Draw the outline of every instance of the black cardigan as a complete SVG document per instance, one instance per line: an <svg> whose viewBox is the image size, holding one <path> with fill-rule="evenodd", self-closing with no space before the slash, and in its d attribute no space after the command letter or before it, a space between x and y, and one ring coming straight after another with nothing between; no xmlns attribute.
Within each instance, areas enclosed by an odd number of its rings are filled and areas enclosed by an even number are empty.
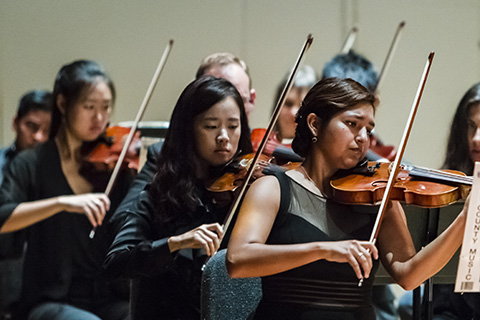
<svg viewBox="0 0 480 320"><path fill-rule="evenodd" d="M89 234L92 227L85 215L67 212L61 212L16 233L25 233L28 243L24 268L22 295L21 301L25 304L23 310L27 311L36 304L47 301L71 302L72 291L82 285L82 290L91 290L90 300L94 305L101 305L116 298L102 276L102 264L108 249L115 235L110 216L127 191L130 181L125 175L121 175L111 193L111 209L105 218L102 226L98 228L94 239L89 239ZM0 194L0 227L5 222L16 207L21 203L65 195L72 195L73 193L62 171L58 150L54 141L49 141L33 149L22 152L11 162L6 172Z"/></svg>

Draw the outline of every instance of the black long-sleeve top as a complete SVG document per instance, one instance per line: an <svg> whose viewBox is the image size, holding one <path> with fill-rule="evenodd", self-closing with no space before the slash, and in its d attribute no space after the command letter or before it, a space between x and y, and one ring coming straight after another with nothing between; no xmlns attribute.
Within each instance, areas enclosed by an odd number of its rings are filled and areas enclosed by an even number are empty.
<svg viewBox="0 0 480 320"><path fill-rule="evenodd" d="M123 212L117 212L120 216L120 230L115 239L105 261L105 272L112 278L125 277L134 279L131 293L132 319L199 319L201 268L204 261L198 250L186 249L171 253L168 246L168 238L172 236L182 234L203 224L223 221L227 207L219 208L213 204L211 198L203 187L197 186L202 192L202 204L191 214L179 213L178 217L166 223L157 223L155 217L155 192L147 186L145 190L140 193L136 202Z"/></svg>
<svg viewBox="0 0 480 320"><path fill-rule="evenodd" d="M21 299L26 311L38 303L48 301L68 302L84 298L77 295L79 289L82 295L87 292L89 302L100 305L113 297L102 276L102 263L114 236L113 225L110 219L113 212L128 189L129 179L121 175L110 195L111 209L105 218L102 226L97 229L94 239L88 238L92 227L85 215L67 212L61 212L17 232L25 234L28 243L24 267L22 295ZM0 194L0 227L20 203L74 194L62 171L59 153L54 141L49 141L33 149L22 152L11 162L5 174Z"/></svg>

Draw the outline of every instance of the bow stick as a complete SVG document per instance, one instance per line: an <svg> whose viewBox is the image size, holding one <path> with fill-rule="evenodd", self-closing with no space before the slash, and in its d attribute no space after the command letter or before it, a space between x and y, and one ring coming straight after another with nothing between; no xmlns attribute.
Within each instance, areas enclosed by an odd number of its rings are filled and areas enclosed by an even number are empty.
<svg viewBox="0 0 480 320"><path fill-rule="evenodd" d="M400 37L401 34L405 25L405 21L402 21L397 28L397 29L388 52L378 78L377 83L375 90L375 92L378 92L378 90L382 83L386 73L391 63L392 58L395 51L397 47Z"/></svg>
<svg viewBox="0 0 480 320"><path fill-rule="evenodd" d="M105 192L106 195L109 196L113 187L119 172L122 164L124 160L128 149L131 143L139 122L143 116L152 94L155 88L158 81L160 75L163 70L164 66L173 46L173 41L174 40L170 39L164 51L156 70L148 88L146 94L140 107L135 118L116 164L108 182ZM93 228L89 235L92 240L95 235L96 228Z"/></svg>
<svg viewBox="0 0 480 320"><path fill-rule="evenodd" d="M248 169L245 179L237 196L226 217L224 224L224 232L226 233L237 209L241 201L258 162L259 158L263 151L270 135L274 127L287 96L293 84L293 81L299 66L305 54L311 46L313 39L312 35L309 34L302 48L285 86L275 108L263 138Z"/></svg>
<svg viewBox="0 0 480 320"><path fill-rule="evenodd" d="M350 31L344 43L340 52L340 54L347 54L351 49L354 43L358 32L358 29L355 25Z"/></svg>
<svg viewBox="0 0 480 320"><path fill-rule="evenodd" d="M400 165L413 124L424 89L434 55L434 52L431 52L428 57L414 101L411 110L395 159L389 177L387 184L372 231L369 242L375 244L378 234L380 225L384 214L386 210L386 206L392 192L394 183L400 170ZM361 286L363 282L363 278L360 280L358 285Z"/></svg>

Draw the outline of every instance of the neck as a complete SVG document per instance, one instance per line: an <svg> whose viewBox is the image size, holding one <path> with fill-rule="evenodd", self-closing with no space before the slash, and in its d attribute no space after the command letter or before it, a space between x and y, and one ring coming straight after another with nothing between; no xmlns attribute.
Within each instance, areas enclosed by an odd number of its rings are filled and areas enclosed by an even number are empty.
<svg viewBox="0 0 480 320"><path fill-rule="evenodd" d="M79 150L83 142L77 138L72 135L66 127L61 127L55 139L56 144L60 151L62 156L67 159L74 158L79 155Z"/></svg>
<svg viewBox="0 0 480 320"><path fill-rule="evenodd" d="M331 194L330 181L332 177L337 170L330 166L324 158L320 154L312 153L312 155L306 158L303 164L305 170L310 178L321 192L329 197Z"/></svg>

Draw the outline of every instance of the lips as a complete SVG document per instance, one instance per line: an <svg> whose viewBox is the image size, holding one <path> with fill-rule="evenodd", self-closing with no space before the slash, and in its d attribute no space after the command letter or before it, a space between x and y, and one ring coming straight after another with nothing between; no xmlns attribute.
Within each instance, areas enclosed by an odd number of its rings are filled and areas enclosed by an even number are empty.
<svg viewBox="0 0 480 320"><path fill-rule="evenodd" d="M471 150L471 156L473 161L480 161L480 150L478 150L474 149L476 150Z"/></svg>

